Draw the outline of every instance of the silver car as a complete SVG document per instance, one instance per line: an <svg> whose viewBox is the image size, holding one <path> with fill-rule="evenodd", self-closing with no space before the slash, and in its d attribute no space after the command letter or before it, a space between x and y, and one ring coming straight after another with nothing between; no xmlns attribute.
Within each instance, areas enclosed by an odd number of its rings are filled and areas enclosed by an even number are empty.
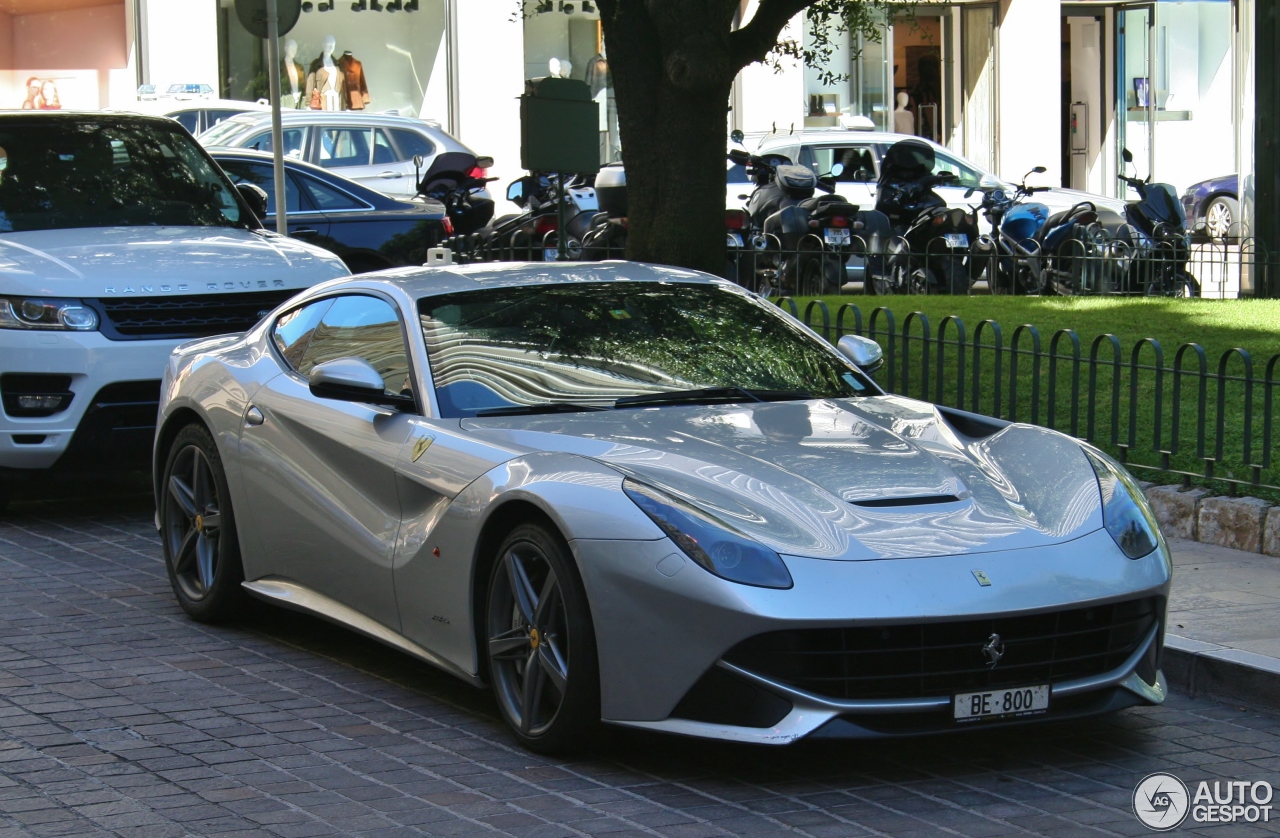
<svg viewBox="0 0 1280 838"><path fill-rule="evenodd" d="M420 155L424 161L420 171L425 173L436 155L442 152L473 152L434 124L423 120L393 115L360 112L294 111L282 111L284 155L320 166L373 189L395 197L413 196L417 190L414 157ZM271 116L269 111L229 117L197 137L206 148L219 146L272 151Z"/></svg>
<svg viewBox="0 0 1280 838"><path fill-rule="evenodd" d="M518 741L548 753L582 744L601 723L748 743L784 744L806 737L880 737L1068 718L1163 701L1160 660L1171 569L1169 553L1142 495L1124 469L1092 447L1059 433L885 394L868 374L880 361L874 342L847 336L834 348L779 309L727 282L700 273L622 262L405 268L323 283L287 302L246 333L185 344L173 353L165 373L154 457L157 518L173 590L195 620L234 620L246 594L337 622L493 691Z"/></svg>

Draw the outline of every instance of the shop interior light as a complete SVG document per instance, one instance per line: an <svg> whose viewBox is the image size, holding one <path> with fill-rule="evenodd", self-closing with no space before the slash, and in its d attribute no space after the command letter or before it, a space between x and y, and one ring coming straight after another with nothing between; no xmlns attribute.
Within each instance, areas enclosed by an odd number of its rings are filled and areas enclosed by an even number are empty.
<svg viewBox="0 0 1280 838"><path fill-rule="evenodd" d="M560 10L566 14L572 14L574 11L574 5L571 3L560 2Z"/></svg>
<svg viewBox="0 0 1280 838"><path fill-rule="evenodd" d="M595 8L589 0L584 0L581 4L581 11L586 14L591 14L595 12Z"/></svg>
<svg viewBox="0 0 1280 838"><path fill-rule="evenodd" d="M538 13L550 12L554 10L553 0L543 0L535 6L535 11Z"/></svg>

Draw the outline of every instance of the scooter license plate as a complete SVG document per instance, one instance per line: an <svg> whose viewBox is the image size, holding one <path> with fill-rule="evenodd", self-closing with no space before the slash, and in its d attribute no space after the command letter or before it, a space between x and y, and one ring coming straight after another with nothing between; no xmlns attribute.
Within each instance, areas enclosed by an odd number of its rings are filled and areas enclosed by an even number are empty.
<svg viewBox="0 0 1280 838"><path fill-rule="evenodd" d="M954 233L944 234L945 244L950 248L967 248L969 245L967 234Z"/></svg>
<svg viewBox="0 0 1280 838"><path fill-rule="evenodd" d="M847 228L824 228L824 240L826 244L832 246L849 245L851 242L851 231Z"/></svg>

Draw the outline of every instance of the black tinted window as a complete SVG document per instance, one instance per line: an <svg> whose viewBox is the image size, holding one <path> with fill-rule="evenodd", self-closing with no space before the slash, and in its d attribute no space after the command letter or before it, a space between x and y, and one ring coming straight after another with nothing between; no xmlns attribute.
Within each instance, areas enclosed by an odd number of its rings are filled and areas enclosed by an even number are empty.
<svg viewBox="0 0 1280 838"><path fill-rule="evenodd" d="M198 111L187 111L170 116L174 119L191 133L196 133L198 126Z"/></svg>
<svg viewBox="0 0 1280 838"><path fill-rule="evenodd" d="M284 155L300 159L303 155L305 136L305 129L301 128L282 129L283 149ZM270 130L258 134L243 144L243 147L264 151L273 151L274 147ZM211 138L201 138L207 142L216 145Z"/></svg>
<svg viewBox="0 0 1280 838"><path fill-rule="evenodd" d="M334 301L328 298L287 312L279 317L274 326L272 334L273 342L288 364L295 370L299 368L308 345L321 318Z"/></svg>
<svg viewBox="0 0 1280 838"><path fill-rule="evenodd" d="M390 129L395 143L399 148L399 160L410 160L416 155L420 154L429 158L435 151L434 145L426 138L414 131L403 129Z"/></svg>
<svg viewBox="0 0 1280 838"><path fill-rule="evenodd" d="M98 121L90 118L45 120L13 118L0 125L0 232L85 227L166 225L181 226L231 226L241 223L241 209L225 176L204 157L188 133L172 121Z"/></svg>
<svg viewBox="0 0 1280 838"><path fill-rule="evenodd" d="M274 215L276 211L276 198L273 166L237 160L220 160L220 165L231 178L234 183L247 182L258 186L268 193L267 214ZM286 186L287 208L290 213L302 210L299 190L292 177L286 172Z"/></svg>
<svg viewBox="0 0 1280 838"><path fill-rule="evenodd" d="M346 193L324 183L317 178L304 175L301 178L303 185L316 208L323 211L332 211L367 208L365 204Z"/></svg>
<svg viewBox="0 0 1280 838"><path fill-rule="evenodd" d="M336 298L317 326L298 366L298 371L307 376L317 364L341 358L356 357L368 361L383 377L385 389L391 394L409 394L413 391L403 332L394 308L379 298L353 295Z"/></svg>
<svg viewBox="0 0 1280 838"><path fill-rule="evenodd" d="M371 149L372 130L365 128L323 128L320 133L320 144L317 163L326 168L370 165Z"/></svg>

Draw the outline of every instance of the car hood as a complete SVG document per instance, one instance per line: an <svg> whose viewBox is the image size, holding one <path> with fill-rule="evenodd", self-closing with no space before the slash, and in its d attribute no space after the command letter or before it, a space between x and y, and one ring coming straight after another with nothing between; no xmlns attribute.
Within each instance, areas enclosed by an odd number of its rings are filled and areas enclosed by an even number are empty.
<svg viewBox="0 0 1280 838"><path fill-rule="evenodd" d="M172 227L101 227L0 234L0 281L3 293L80 297L151 296L304 288L349 273L338 257L312 245L272 234L232 228Z"/></svg>
<svg viewBox="0 0 1280 838"><path fill-rule="evenodd" d="M476 435L519 448L568 452L595 459L689 501L781 553L821 558L859 560L947 555L1030 548L1069 541L1102 527L1097 479L1078 442L1061 434L1031 425L971 422L923 402L892 396L853 399L716 406L683 406L541 416L468 419L462 425Z"/></svg>

